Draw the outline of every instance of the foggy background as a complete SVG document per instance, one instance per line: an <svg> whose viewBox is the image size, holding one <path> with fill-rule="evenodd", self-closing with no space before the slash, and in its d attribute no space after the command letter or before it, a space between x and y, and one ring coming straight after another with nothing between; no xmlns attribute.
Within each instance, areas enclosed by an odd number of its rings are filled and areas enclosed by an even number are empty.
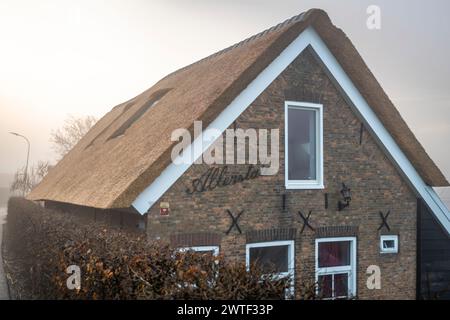
<svg viewBox="0 0 450 320"><path fill-rule="evenodd" d="M99 0L77 1L60 0L48 1L0 0L0 186L8 186L11 174L24 165L26 157L26 143L22 140L7 133L15 130L31 140L31 164L39 160L55 160L49 141L50 131L61 126L68 115L92 115L99 119L114 106L135 96L150 87L166 74L255 34L307 9L315 7L326 10L334 23L347 34L421 143L446 176L450 180L450 86L449 82L450 74L450 0L415 1L407 0L369 1L360 0L286 1L189 1ZM367 7L373 4L381 7L381 30L367 30Z"/></svg>

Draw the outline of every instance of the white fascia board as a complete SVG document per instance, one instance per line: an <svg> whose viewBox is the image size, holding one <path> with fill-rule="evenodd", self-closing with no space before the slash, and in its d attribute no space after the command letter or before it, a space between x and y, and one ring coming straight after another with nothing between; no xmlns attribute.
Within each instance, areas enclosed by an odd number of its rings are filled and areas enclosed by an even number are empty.
<svg viewBox="0 0 450 320"><path fill-rule="evenodd" d="M232 101L206 129L216 129L223 133L275 79L310 45L351 103L381 143L395 165L399 168L418 196L422 198L445 229L450 235L450 213L433 189L426 184L363 97L320 37L312 27L308 27L274 60L248 86ZM178 165L171 163L136 199L132 205L139 213L145 214L148 210L177 180L214 141L206 140L201 133L187 149L187 153L193 151L194 156L191 163Z"/></svg>
<svg viewBox="0 0 450 320"><path fill-rule="evenodd" d="M395 165L400 169L406 179L409 180L410 184L416 192L417 196L421 197L432 211L441 224L450 235L450 213L446 208L434 190L425 183L414 167L368 104L337 61L333 54L329 50L318 34L312 29L313 35L311 45L318 56L344 92L365 121L371 130L379 140Z"/></svg>

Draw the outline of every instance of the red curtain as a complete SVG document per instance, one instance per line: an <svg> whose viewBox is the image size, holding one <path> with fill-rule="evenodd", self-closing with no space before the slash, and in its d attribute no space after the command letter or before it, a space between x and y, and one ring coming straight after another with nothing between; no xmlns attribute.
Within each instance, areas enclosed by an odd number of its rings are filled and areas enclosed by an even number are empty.
<svg viewBox="0 0 450 320"><path fill-rule="evenodd" d="M319 243L319 268L326 267L330 267L343 266L350 265L350 241L340 241L338 242L325 242Z"/></svg>

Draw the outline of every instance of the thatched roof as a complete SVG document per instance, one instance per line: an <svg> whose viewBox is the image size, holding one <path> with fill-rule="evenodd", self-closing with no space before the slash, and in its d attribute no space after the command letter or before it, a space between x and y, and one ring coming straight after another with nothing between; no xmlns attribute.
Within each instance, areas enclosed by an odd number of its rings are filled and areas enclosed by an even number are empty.
<svg viewBox="0 0 450 320"><path fill-rule="evenodd" d="M322 38L348 75L427 184L434 186L447 186L448 182L417 140L368 68L355 48L343 32L333 26L327 14L323 10L312 9L263 32L166 76L152 87L133 99L115 107L100 120L92 129L49 173L27 198L34 200L50 200L100 208L128 208L136 198L170 163L170 155L173 144L170 140L171 131L178 128L192 129L194 120L202 120L204 128L263 70L308 26L312 26Z"/></svg>

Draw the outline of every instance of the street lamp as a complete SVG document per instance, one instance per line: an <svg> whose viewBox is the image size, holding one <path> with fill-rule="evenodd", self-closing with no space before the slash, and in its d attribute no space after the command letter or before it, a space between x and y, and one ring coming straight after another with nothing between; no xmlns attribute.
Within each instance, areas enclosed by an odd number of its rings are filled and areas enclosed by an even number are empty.
<svg viewBox="0 0 450 320"><path fill-rule="evenodd" d="M345 202L339 201L338 204L338 210L341 211L345 208L348 207L349 207L351 199L351 189L346 186L345 183L342 183L342 188L340 192Z"/></svg>
<svg viewBox="0 0 450 320"><path fill-rule="evenodd" d="M20 134L13 132L9 132L10 134L23 138L27 143L28 148L27 149L27 158L26 162L25 173L24 177L26 185L28 184L28 165L29 161L30 147L30 143L28 139L24 136ZM25 194L25 190L24 188L24 192Z"/></svg>

